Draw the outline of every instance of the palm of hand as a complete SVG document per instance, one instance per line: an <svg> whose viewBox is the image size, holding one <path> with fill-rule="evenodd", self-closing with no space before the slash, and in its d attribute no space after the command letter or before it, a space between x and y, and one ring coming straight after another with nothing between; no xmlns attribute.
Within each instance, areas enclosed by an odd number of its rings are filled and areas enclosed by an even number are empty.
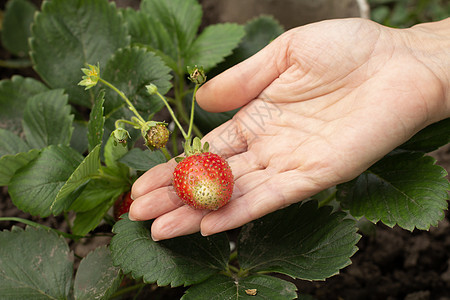
<svg viewBox="0 0 450 300"><path fill-rule="evenodd" d="M408 52L395 50L398 41L391 32L370 22L357 20L345 20L315 24L290 31L254 57L213 80L198 92L199 104L215 96L212 109L227 101L221 109L230 109L246 104L232 120L213 131L204 138L212 144L214 151L227 157L235 177L235 190L232 201L220 210L212 212L198 211L182 205L169 185L174 162L161 166L140 178L133 188L138 196L144 195L132 210L140 219L157 218L152 227L152 233L156 240L199 231L209 234L237 227L275 210L306 198L324 189L353 178L428 123L429 111L436 108L428 107L421 87L431 83L425 81L427 70ZM155 172L165 175L159 181L146 188L139 188ZM157 205L161 208L142 215L144 210Z"/></svg>

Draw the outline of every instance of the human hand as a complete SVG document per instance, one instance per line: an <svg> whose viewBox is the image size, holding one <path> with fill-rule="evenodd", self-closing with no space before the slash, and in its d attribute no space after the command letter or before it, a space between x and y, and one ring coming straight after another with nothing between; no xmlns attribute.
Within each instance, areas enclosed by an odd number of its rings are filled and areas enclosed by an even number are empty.
<svg viewBox="0 0 450 300"><path fill-rule="evenodd" d="M426 56L411 49L410 43L416 33L411 30L390 29L366 20L350 19L316 23L288 31L254 56L207 82L197 93L197 101L204 109L212 111L224 111L243 106L233 119L212 131L202 140L211 143L213 151L227 158L235 178L235 188L232 199L227 205L216 211L196 210L182 204L171 186L172 173L176 164L173 160L149 170L136 181L132 189L134 201L130 209L130 219L139 220L155 219L152 226L152 238L159 240L201 231L205 236L238 227L261 216L309 197L327 188L354 178L387 153L407 140L425 126L448 116L448 87L444 86L439 68L424 62Z"/></svg>

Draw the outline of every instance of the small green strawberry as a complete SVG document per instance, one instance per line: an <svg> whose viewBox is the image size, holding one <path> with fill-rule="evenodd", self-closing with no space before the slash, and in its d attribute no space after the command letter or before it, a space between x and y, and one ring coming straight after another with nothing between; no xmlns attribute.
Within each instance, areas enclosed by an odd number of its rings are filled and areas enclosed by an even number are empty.
<svg viewBox="0 0 450 300"><path fill-rule="evenodd" d="M216 210L229 202L234 188L234 178L230 167L224 158L216 154L206 151L208 147L198 147L199 139L194 140L194 147L187 146L186 156L176 167L173 174L173 185L177 194L183 202L197 209L205 209Z"/></svg>

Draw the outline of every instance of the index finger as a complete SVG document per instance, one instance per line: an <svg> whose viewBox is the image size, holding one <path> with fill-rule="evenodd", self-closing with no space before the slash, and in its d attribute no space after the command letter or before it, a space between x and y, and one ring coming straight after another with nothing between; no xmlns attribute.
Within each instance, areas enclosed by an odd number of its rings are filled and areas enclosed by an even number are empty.
<svg viewBox="0 0 450 300"><path fill-rule="evenodd" d="M228 111L243 106L255 98L272 82L287 69L288 65L287 53L290 32L288 31L251 57L236 65L215 77L204 84L198 91L196 96L198 104L205 110L213 112Z"/></svg>
<svg viewBox="0 0 450 300"><path fill-rule="evenodd" d="M172 180L172 176L174 169L176 165L175 159L171 159L171 160L165 163L156 166L146 172L137 179L134 183L132 187L131 192L132 199L136 199L149 192L162 187L170 185Z"/></svg>

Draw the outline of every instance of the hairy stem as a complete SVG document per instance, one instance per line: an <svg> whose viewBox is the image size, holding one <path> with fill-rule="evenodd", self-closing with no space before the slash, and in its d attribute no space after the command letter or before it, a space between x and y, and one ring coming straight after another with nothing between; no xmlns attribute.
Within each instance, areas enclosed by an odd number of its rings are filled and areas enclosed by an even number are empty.
<svg viewBox="0 0 450 300"><path fill-rule="evenodd" d="M161 150L165 156L168 162L172 157L168 150L164 147L162 148L161 149Z"/></svg>
<svg viewBox="0 0 450 300"><path fill-rule="evenodd" d="M194 117L195 103L195 99L196 93L198 89L200 86L200 84L196 84L193 92L191 104L191 109L189 125L188 134L187 132L188 140L191 136L193 125Z"/></svg>
<svg viewBox="0 0 450 300"><path fill-rule="evenodd" d="M134 122L122 119L119 119L115 121L115 128L119 128L121 123L127 124L131 125L136 128L136 127L140 125Z"/></svg>
<svg viewBox="0 0 450 300"><path fill-rule="evenodd" d="M42 224L37 223L26 219L15 217L0 217L0 221L11 221L18 222L37 228L42 228L44 229L53 231L59 235L63 236L63 237L72 239L76 240L81 238L84 236L81 236L75 235L60 231Z"/></svg>
<svg viewBox="0 0 450 300"><path fill-rule="evenodd" d="M158 96L163 102L167 108L169 112L175 123L179 129L185 139L187 139L187 135L186 133L179 122L174 112L165 98L159 92L155 92Z"/></svg>
<svg viewBox="0 0 450 300"><path fill-rule="evenodd" d="M336 198L336 190L334 190L328 197L323 200L319 202L318 206L321 207L322 207L328 204Z"/></svg>
<svg viewBox="0 0 450 300"><path fill-rule="evenodd" d="M131 102L125 95L123 92L118 89L112 84L105 80L99 77L99 81L101 82L113 90L127 103L128 107L135 115L140 122L145 123L145 121L138 112L134 106Z"/></svg>

